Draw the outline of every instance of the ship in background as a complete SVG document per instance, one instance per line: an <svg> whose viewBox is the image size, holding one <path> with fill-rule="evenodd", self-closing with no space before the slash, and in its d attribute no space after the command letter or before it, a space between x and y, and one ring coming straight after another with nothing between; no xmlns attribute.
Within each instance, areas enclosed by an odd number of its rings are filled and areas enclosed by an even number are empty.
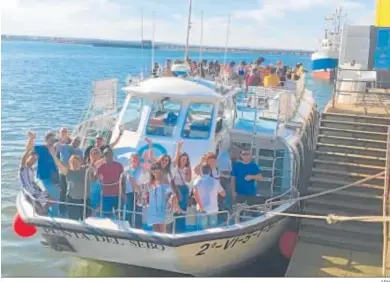
<svg viewBox="0 0 390 282"><path fill-rule="evenodd" d="M321 41L321 44L319 50L312 54L312 77L319 79L331 80L334 78L335 70L338 64L339 50L341 34L342 19L346 16L342 16L342 9L340 6L331 17L324 18L329 23L329 28L326 28L324 37Z"/></svg>

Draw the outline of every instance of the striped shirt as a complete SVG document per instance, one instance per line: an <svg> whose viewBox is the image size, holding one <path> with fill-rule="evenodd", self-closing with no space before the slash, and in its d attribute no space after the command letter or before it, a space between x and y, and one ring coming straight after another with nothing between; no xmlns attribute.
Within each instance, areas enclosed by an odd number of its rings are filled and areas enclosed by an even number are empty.
<svg viewBox="0 0 390 282"><path fill-rule="evenodd" d="M39 188L35 182L34 171L31 167L20 167L19 174L19 179L24 189L28 191L33 197L43 204L47 202L45 201L49 198L48 197L47 193L46 193L39 189Z"/></svg>

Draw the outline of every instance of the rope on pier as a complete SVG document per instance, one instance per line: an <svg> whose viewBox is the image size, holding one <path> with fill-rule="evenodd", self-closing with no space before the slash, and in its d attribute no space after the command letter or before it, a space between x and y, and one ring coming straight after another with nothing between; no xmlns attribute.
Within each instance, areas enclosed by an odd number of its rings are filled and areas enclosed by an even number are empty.
<svg viewBox="0 0 390 282"><path fill-rule="evenodd" d="M268 214L285 216L288 217L304 218L311 219L319 219L326 220L328 224L333 224L339 222L353 221L366 222L390 222L390 216L362 216L352 217L344 216L340 216L333 214L328 214L327 216L317 215L296 214L290 213L277 212L269 211Z"/></svg>
<svg viewBox="0 0 390 282"><path fill-rule="evenodd" d="M341 216L333 214L323 215L315 215L297 214L269 211L265 214L279 215L289 217L303 218L314 219L319 219L326 220L328 224L333 224L339 222L353 221L368 222L390 222L390 216L383 216L385 215L378 216L359 216L357 217ZM353 186L358 185L381 176L385 174L385 170L375 175L370 176L355 182L332 189L325 191L301 197L284 200L273 202L268 203L268 205L279 205L285 203L296 201L306 200L325 195L349 188Z"/></svg>
<svg viewBox="0 0 390 282"><path fill-rule="evenodd" d="M375 175L367 177L358 181L339 187L321 192L300 197L277 201L268 203L268 205L279 205L285 203L306 200L329 194L342 190L349 188L353 186L361 184L365 182L379 177L385 174L385 170Z"/></svg>

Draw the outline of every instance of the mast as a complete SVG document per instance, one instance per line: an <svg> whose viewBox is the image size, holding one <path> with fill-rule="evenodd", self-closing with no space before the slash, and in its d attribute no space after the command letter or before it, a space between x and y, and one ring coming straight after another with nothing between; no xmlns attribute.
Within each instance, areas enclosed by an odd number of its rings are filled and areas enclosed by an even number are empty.
<svg viewBox="0 0 390 282"><path fill-rule="evenodd" d="M199 57L199 62L202 62L202 53L203 49L202 51L203 34L203 9L201 12L201 27L200 42Z"/></svg>
<svg viewBox="0 0 390 282"><path fill-rule="evenodd" d="M155 34L155 12L153 12L152 27L152 46L151 55L152 63L152 67L151 71L153 72L154 66L154 50L155 44L154 40Z"/></svg>
<svg viewBox="0 0 390 282"><path fill-rule="evenodd" d="M186 41L185 50L184 61L187 61L189 49L189 40L191 24L191 20L192 4L192 0L189 0L189 10L188 17L187 30Z"/></svg>
<svg viewBox="0 0 390 282"><path fill-rule="evenodd" d="M143 80L143 75L145 67L144 56L144 52L143 48L144 46L143 29L143 8L141 8L141 58L142 66L141 73L141 77Z"/></svg>
<svg viewBox="0 0 390 282"><path fill-rule="evenodd" d="M225 46L224 61L224 66L226 66L227 54L228 42L229 38L230 26L230 15L229 13L227 25L227 30L226 39Z"/></svg>

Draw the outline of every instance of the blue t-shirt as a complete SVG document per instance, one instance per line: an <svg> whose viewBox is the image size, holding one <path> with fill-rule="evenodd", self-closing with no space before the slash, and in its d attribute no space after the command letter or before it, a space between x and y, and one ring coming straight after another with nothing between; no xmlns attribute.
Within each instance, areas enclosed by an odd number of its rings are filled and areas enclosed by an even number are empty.
<svg viewBox="0 0 390 282"><path fill-rule="evenodd" d="M58 152L60 155L60 159L64 165L68 165L68 162L71 156L71 155L75 155L79 156L83 161L83 151L79 148L74 148L72 145L68 144L59 144L58 147Z"/></svg>
<svg viewBox="0 0 390 282"><path fill-rule="evenodd" d="M52 178L53 174L58 174L58 171L53 159L47 147L43 145L35 145L34 150L38 156L37 166L36 177L43 180L50 179Z"/></svg>
<svg viewBox="0 0 390 282"><path fill-rule="evenodd" d="M139 180L143 172L143 169L141 165L140 165L136 168L135 169L130 167L127 171L128 175L129 176L134 178L136 183L140 185ZM126 193L130 193L134 192L134 190L132 186L132 184L128 179L126 182Z"/></svg>
<svg viewBox="0 0 390 282"><path fill-rule="evenodd" d="M239 161L238 161L234 163L233 167L232 174L235 178L236 184L236 193L239 195L256 195L256 184L255 180L252 180L248 181L244 179L248 175L256 175L262 172L259 166L254 162L253 161L247 164L245 164Z"/></svg>

